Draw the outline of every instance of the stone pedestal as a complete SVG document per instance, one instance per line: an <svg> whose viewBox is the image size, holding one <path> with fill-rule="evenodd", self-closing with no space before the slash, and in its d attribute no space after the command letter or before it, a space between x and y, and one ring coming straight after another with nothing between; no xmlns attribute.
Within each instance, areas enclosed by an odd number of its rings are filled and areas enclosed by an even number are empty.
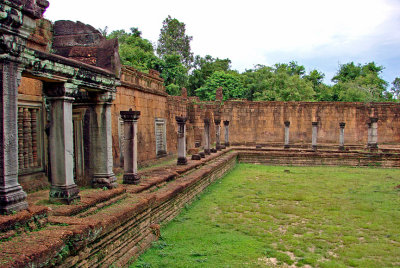
<svg viewBox="0 0 400 268"><path fill-rule="evenodd" d="M187 119L186 117L176 116L175 118L178 124L178 149L178 157L177 164L180 165L185 165L187 164L186 151L186 126L185 126Z"/></svg>
<svg viewBox="0 0 400 268"><path fill-rule="evenodd" d="M205 142L204 147L204 153L207 155L211 154L210 153L210 128L209 130L210 124L210 120L208 119L204 119L204 138Z"/></svg>
<svg viewBox="0 0 400 268"><path fill-rule="evenodd" d="M216 129L216 150L221 150L220 135L220 124L221 120L217 119L214 120L214 121Z"/></svg>
<svg viewBox="0 0 400 268"><path fill-rule="evenodd" d="M340 129L339 144L339 150L343 150L342 151L345 149L344 144L344 132L345 124L346 123L343 122L339 123Z"/></svg>
<svg viewBox="0 0 400 268"><path fill-rule="evenodd" d="M289 149L290 148L289 143L289 133L290 121L285 121L284 123L285 127L284 142L284 147L285 149Z"/></svg>
<svg viewBox="0 0 400 268"><path fill-rule="evenodd" d="M129 111L121 111L120 114L124 124L124 167L123 184L139 184L140 180L140 176L137 173L137 122L140 116L140 111L134 111L133 112L131 108Z"/></svg>
<svg viewBox="0 0 400 268"><path fill-rule="evenodd" d="M18 128L17 121L17 94L19 80L21 72L18 67L18 63L6 60L0 60L0 67L1 75L0 90L2 104L0 108L0 166L0 214L7 214L28 208L28 205L26 201L26 194L18 182L18 136L17 132Z"/></svg>
<svg viewBox="0 0 400 268"><path fill-rule="evenodd" d="M90 107L90 157L91 159L90 164L92 171L92 185L96 188L102 188L107 187L108 189L115 188L117 185L115 176L113 172L112 140L111 127L111 102L102 102L100 101Z"/></svg>
<svg viewBox="0 0 400 268"><path fill-rule="evenodd" d="M371 149L377 149L378 147L378 118L370 118L369 133L370 138L369 140L368 147Z"/></svg>
<svg viewBox="0 0 400 268"><path fill-rule="evenodd" d="M50 105L50 119L51 117L50 126L49 144L51 175L50 201L57 201L69 204L75 200L79 200L79 189L74 181L74 162L73 157L74 151L73 136L72 103L74 98L63 96L59 97L49 97Z"/></svg>
<svg viewBox="0 0 400 268"><path fill-rule="evenodd" d="M227 148L228 147L230 146L229 141L229 121L225 120L227 121L223 121L225 132L225 140L224 144Z"/></svg>
<svg viewBox="0 0 400 268"><path fill-rule="evenodd" d="M318 126L318 122L312 122L312 150L317 150L317 140Z"/></svg>

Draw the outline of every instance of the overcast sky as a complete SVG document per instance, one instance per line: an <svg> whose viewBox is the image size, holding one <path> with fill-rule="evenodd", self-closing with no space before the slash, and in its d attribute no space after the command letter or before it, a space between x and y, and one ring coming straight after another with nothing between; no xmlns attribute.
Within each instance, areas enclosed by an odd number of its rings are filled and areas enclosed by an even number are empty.
<svg viewBox="0 0 400 268"><path fill-rule="evenodd" d="M208 54L214 57L231 59L233 69L241 71L253 68L255 64L272 65L279 62L284 63L293 60L306 67L307 72L315 68L326 74L326 82L329 82L338 69L338 65L352 61L362 64L373 61L385 67L383 78L390 83L397 77L400 77L400 0L239 0L205 0L199 1L177 0L67 0L49 0L50 5L44 16L53 21L64 19L84 22L98 28L108 26L109 30L123 29L127 30L131 27L138 27L142 32L142 36L156 44L163 20L169 15L185 23L187 34L193 36L191 46L194 54L204 56Z"/></svg>

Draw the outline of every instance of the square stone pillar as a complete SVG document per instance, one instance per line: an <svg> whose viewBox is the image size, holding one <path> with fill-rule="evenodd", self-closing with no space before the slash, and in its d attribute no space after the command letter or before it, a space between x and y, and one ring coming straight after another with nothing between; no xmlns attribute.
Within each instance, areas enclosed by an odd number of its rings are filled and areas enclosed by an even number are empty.
<svg viewBox="0 0 400 268"><path fill-rule="evenodd" d="M205 141L204 148L204 152L206 155L210 155L210 120L208 119L204 119L204 133Z"/></svg>
<svg viewBox="0 0 400 268"><path fill-rule="evenodd" d="M1 100L0 115L0 214L7 214L25 209L29 206L26 201L26 194L18 182L18 127L17 123L18 117L18 107L17 103L18 89L22 71L20 54L24 51L27 39L36 26L35 20L40 18L49 4L46 0L37 1L29 0L25 1L1 1L0 36L0 96Z"/></svg>
<svg viewBox="0 0 400 268"><path fill-rule="evenodd" d="M219 119L215 119L214 121L216 129L216 150L221 150L220 137L220 124L221 120Z"/></svg>
<svg viewBox="0 0 400 268"><path fill-rule="evenodd" d="M290 121L285 121L284 123L285 127L284 138L284 147L285 149L289 149L290 148L289 143L289 133Z"/></svg>
<svg viewBox="0 0 400 268"><path fill-rule="evenodd" d="M343 150L342 151L345 149L344 144L344 132L345 124L344 122L340 122L339 124L340 128L339 144L339 150Z"/></svg>
<svg viewBox="0 0 400 268"><path fill-rule="evenodd" d="M28 205L26 201L26 194L18 182L18 124L17 126L18 110L17 100L18 92L18 86L20 79L21 71L18 67L18 63L10 60L2 59L4 60L0 60L0 95L1 99L0 116L0 174L0 214L7 214L28 208Z"/></svg>
<svg viewBox="0 0 400 268"><path fill-rule="evenodd" d="M317 140L318 126L318 122L312 122L312 150L317 150Z"/></svg>
<svg viewBox="0 0 400 268"><path fill-rule="evenodd" d="M177 164L180 165L185 165L187 164L186 151L186 123L187 119L186 117L176 116L175 118L178 124L178 131L177 135L178 139L178 157Z"/></svg>
<svg viewBox="0 0 400 268"><path fill-rule="evenodd" d="M229 121L225 120L227 121L223 121L225 132L225 141L224 143L226 147L230 146L229 139Z"/></svg>
<svg viewBox="0 0 400 268"><path fill-rule="evenodd" d="M79 200L79 189L74 181L74 153L73 134L72 105L74 98L65 96L58 97L49 97L50 105L50 130L49 141L50 163L52 178L50 192L50 201L58 201L69 204L75 200Z"/></svg>
<svg viewBox="0 0 400 268"><path fill-rule="evenodd" d="M370 149L377 149L378 147L378 118L372 117L374 118L370 118L370 125L371 125L369 129L370 133L370 137L369 146Z"/></svg>
<svg viewBox="0 0 400 268"><path fill-rule="evenodd" d="M371 127L372 125L369 121L367 124L367 147L370 147L371 141L371 137L372 129Z"/></svg>
<svg viewBox="0 0 400 268"><path fill-rule="evenodd" d="M92 172L92 186L96 188L103 188L105 187L109 189L117 187L116 178L113 172L112 140L111 125L111 97L107 95L100 98L106 98L106 101L99 100L98 102L90 107L90 150L90 164Z"/></svg>
<svg viewBox="0 0 400 268"><path fill-rule="evenodd" d="M120 114L124 124L124 167L123 184L139 184L140 180L140 176L137 173L137 122L140 116L140 111L134 111L133 112L131 108L129 111L121 111Z"/></svg>

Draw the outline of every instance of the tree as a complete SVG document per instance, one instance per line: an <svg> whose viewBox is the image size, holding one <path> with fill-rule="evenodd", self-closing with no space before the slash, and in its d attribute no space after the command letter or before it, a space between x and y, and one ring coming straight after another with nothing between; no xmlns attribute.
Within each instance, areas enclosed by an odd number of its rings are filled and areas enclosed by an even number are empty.
<svg viewBox="0 0 400 268"><path fill-rule="evenodd" d="M352 62L346 64L340 65L340 68L338 72L332 79L332 81L337 83L333 87L334 95L338 97L338 101L363 102L392 101L392 96L386 90L388 83L380 77L383 67L381 66L377 66L373 61L364 65L360 64L356 65Z"/></svg>
<svg viewBox="0 0 400 268"><path fill-rule="evenodd" d="M135 27L130 28L131 33L128 33L124 30L117 30L110 33L107 37L109 39L118 38L119 44L119 52L122 64L131 66L141 71L146 71L150 69L155 69L160 71L160 66L162 65L162 61L154 54L154 49L150 41L141 37L141 32Z"/></svg>
<svg viewBox="0 0 400 268"><path fill-rule="evenodd" d="M313 101L315 93L311 82L301 77L305 72L305 67L297 65L294 61L288 64L283 64L279 63L274 65L274 67L270 67L261 65L257 65L254 70L248 70L243 74L244 78L243 79L245 87L248 89L246 97L251 100L280 101Z"/></svg>
<svg viewBox="0 0 400 268"><path fill-rule="evenodd" d="M285 72L289 75L291 76L294 75L303 76L305 73L305 67L301 65L298 65L298 63L294 61L292 61L287 64L278 63L274 65L276 73L284 71Z"/></svg>
<svg viewBox="0 0 400 268"><path fill-rule="evenodd" d="M391 92L396 100L398 100L400 92L400 77L396 77L394 81L392 83L393 87L391 88Z"/></svg>
<svg viewBox="0 0 400 268"><path fill-rule="evenodd" d="M303 78L308 81L311 82L313 89L315 93L315 100L320 101L335 101L334 93L332 87L324 84L323 81L325 74L315 69L310 71L308 75L304 75Z"/></svg>
<svg viewBox="0 0 400 268"><path fill-rule="evenodd" d="M196 95L202 100L215 100L216 90L217 88L222 87L223 89L223 100L232 99L243 98L245 93L245 89L238 73L233 72L229 73L222 71L216 71L208 78L203 86L195 90Z"/></svg>
<svg viewBox="0 0 400 268"><path fill-rule="evenodd" d="M226 72L230 70L230 66L231 62L229 59L222 59L216 58L216 59L209 55L206 55L204 58L196 55L193 66L194 69L189 77L188 90L188 94L193 97L195 90L203 86L208 78L216 71L224 71Z"/></svg>
<svg viewBox="0 0 400 268"><path fill-rule="evenodd" d="M167 93L171 95L179 95L181 87L186 87L188 79L187 69L181 62L181 56L172 54L174 55L165 55L162 63L161 70L161 76L164 80L164 85L165 83Z"/></svg>
<svg viewBox="0 0 400 268"><path fill-rule="evenodd" d="M158 41L157 48L157 53L162 59L167 55L171 55L175 54L181 56L181 61L189 71L190 66L193 61L193 54L191 51L190 43L193 38L190 36L186 35L186 27L184 23L174 18L169 15L163 22L163 26L162 26Z"/></svg>

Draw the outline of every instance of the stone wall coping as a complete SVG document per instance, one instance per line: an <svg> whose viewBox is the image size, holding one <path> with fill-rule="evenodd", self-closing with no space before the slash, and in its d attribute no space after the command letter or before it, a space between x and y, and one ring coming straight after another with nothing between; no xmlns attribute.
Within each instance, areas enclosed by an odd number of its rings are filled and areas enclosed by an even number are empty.
<svg viewBox="0 0 400 268"><path fill-rule="evenodd" d="M165 97L169 96L166 92L149 88L146 88L139 85L124 81L121 81L121 86L124 87L131 89L137 90L143 92L148 93Z"/></svg>

